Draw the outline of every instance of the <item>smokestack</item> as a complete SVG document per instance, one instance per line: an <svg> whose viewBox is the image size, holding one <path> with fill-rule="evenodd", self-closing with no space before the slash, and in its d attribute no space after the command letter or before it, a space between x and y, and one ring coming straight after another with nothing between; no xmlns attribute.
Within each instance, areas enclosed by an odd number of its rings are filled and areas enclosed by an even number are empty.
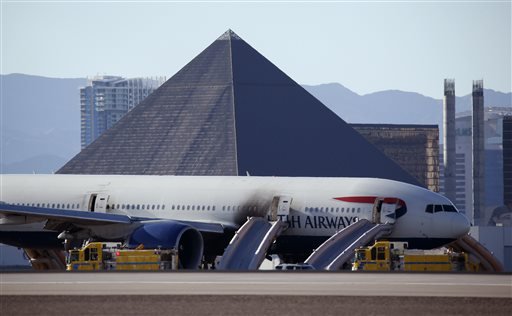
<svg viewBox="0 0 512 316"><path fill-rule="evenodd" d="M456 198L456 147L455 142L456 138L455 131L455 83L453 79L445 79L444 82L443 116L443 128L444 132L443 139L443 155L445 196L455 204Z"/></svg>
<svg viewBox="0 0 512 316"><path fill-rule="evenodd" d="M472 100L472 159L473 199L473 223L476 225L480 225L483 221L482 215L484 214L485 201L484 188L484 149L484 107L483 84L483 80L473 81Z"/></svg>

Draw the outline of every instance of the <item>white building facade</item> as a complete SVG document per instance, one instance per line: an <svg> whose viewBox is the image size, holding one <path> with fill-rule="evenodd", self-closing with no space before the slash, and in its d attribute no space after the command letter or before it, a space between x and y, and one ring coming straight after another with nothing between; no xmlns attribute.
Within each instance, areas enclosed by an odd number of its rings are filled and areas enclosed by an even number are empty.
<svg viewBox="0 0 512 316"><path fill-rule="evenodd" d="M81 147L84 148L92 142L100 135L111 127L120 119L161 85L165 81L165 77L149 78L135 78L127 79L117 76L101 76L88 80L88 85L80 89L81 119Z"/></svg>

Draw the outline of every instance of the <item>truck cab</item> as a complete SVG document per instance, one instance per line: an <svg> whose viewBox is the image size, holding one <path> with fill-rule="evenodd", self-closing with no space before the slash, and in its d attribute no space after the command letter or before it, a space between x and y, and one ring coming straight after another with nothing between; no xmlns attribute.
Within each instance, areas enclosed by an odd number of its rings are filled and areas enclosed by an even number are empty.
<svg viewBox="0 0 512 316"><path fill-rule="evenodd" d="M81 249L74 249L69 251L66 259L67 267L67 271L75 270L84 271L99 270L104 269L103 265L105 261L112 260L112 251L121 247L121 244L117 243L112 243L92 242L87 244Z"/></svg>
<svg viewBox="0 0 512 316"><path fill-rule="evenodd" d="M384 271L388 271L395 270L395 263L401 253L403 255L404 250L408 248L407 242L376 241L372 246L355 249L355 259L352 270Z"/></svg>

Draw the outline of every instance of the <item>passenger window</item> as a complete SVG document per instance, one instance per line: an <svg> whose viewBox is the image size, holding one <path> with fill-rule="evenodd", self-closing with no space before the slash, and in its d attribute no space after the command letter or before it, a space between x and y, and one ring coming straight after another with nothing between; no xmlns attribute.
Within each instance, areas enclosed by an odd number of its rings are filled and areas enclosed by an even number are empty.
<svg viewBox="0 0 512 316"><path fill-rule="evenodd" d="M434 213L435 212L443 212L443 208L442 205L435 205Z"/></svg>
<svg viewBox="0 0 512 316"><path fill-rule="evenodd" d="M165 204L162 205L162 210L165 210Z"/></svg>
<svg viewBox="0 0 512 316"><path fill-rule="evenodd" d="M427 205L425 212L429 213L433 213L433 208L435 207L431 204L429 205Z"/></svg>

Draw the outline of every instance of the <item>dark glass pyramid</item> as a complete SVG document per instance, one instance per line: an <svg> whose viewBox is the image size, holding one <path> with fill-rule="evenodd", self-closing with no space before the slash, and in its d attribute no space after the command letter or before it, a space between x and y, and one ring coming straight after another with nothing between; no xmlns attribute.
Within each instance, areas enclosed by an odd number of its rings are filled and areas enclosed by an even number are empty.
<svg viewBox="0 0 512 316"><path fill-rule="evenodd" d="M159 175L245 175L247 171L254 176L325 176L376 177L392 179L417 184L416 180L369 143L345 122L229 29L194 59L95 141L70 160L58 173L75 174L136 174Z"/></svg>

